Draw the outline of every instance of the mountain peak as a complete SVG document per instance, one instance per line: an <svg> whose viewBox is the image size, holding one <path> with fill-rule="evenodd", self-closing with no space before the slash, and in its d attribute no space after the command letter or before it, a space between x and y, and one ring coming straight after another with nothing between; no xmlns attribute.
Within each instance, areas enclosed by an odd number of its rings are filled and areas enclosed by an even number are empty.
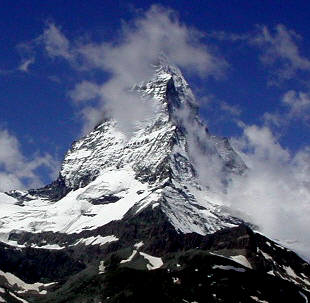
<svg viewBox="0 0 310 303"><path fill-rule="evenodd" d="M156 67L155 76L150 80L139 84L134 89L145 102L152 102L157 106L153 116L137 123L137 129L128 137L119 127L116 119L106 119L86 136L75 142L65 156L58 179L44 188L22 192L0 193L1 210L0 219L0 254L5 262L0 262L0 302L3 295L7 302L26 301L22 298L43 302L150 302L149 292L155 290L155 295L165 293L163 297L154 297L154 302L229 302L232 292L240 302L252 302L258 293L261 302L299 302L309 289L310 266L294 254L270 240L254 232L241 220L231 215L216 193L216 181L223 185L234 174L242 174L247 167L230 145L228 140L211 135L199 119L195 99L187 83L179 69L163 62ZM151 288L146 295L140 296L146 286ZM155 270L151 276L148 270Z"/></svg>
<svg viewBox="0 0 310 303"><path fill-rule="evenodd" d="M180 120L177 116L176 110L179 115L188 115L187 120L198 119L199 106L189 85L185 79L180 69L175 65L163 54L158 57L158 61L154 65L154 73L150 80L144 81L134 86L134 89L139 92L141 96L147 97L153 100L153 102L159 101L160 105L163 106L161 110L166 112L172 119Z"/></svg>
<svg viewBox="0 0 310 303"><path fill-rule="evenodd" d="M245 168L244 163L227 142L208 133L204 124L199 120L194 97L189 86L179 69L164 64L157 68L154 76L151 80L141 83L134 88L144 101L156 104L154 115L145 121L137 122L137 129L128 137L118 126L118 121L111 119L105 120L87 135L74 143L64 158L58 180L45 188L31 192L31 196L55 201L60 206L74 200L74 211L70 211L69 217L74 221L69 227L63 222L61 213L51 216L43 226L41 222L31 224L46 230L66 230L73 232L95 228L100 224L121 219L126 212L137 214L143 209L157 204L176 230L186 233L195 232L201 234L212 232L242 222L222 210L222 203L213 203L210 196L214 190L213 181L220 173L223 183L233 174L241 174ZM118 209L116 216L103 214L98 209L104 210L106 206ZM87 210L94 218L85 220L82 214L84 208L84 204ZM205 171L214 176L210 178L205 178ZM20 228L26 228L22 220ZM216 163L216 171L207 171L214 168Z"/></svg>
<svg viewBox="0 0 310 303"><path fill-rule="evenodd" d="M161 53L158 57L158 61L154 64L155 67L157 72L161 72L172 75L177 75L183 77L181 70L173 63L172 62L165 54Z"/></svg>

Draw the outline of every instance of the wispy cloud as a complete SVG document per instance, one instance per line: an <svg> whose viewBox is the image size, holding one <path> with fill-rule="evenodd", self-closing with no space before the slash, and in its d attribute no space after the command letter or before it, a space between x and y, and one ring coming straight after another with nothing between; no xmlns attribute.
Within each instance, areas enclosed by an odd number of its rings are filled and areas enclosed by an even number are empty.
<svg viewBox="0 0 310 303"><path fill-rule="evenodd" d="M234 33L223 31L211 31L213 32L209 32L207 35L208 38L213 38L217 40L223 41L238 42L243 41L247 41L250 39L251 35L248 33Z"/></svg>
<svg viewBox="0 0 310 303"><path fill-rule="evenodd" d="M62 57L69 60L72 58L73 54L71 54L70 47L70 43L66 37L62 34L61 29L57 27L54 23L49 22L46 27L43 33L37 40L42 42L48 55L53 58L56 57Z"/></svg>
<svg viewBox="0 0 310 303"><path fill-rule="evenodd" d="M58 168L58 164L52 156L48 154L40 155L35 155L30 159L24 156L21 150L20 144L17 138L8 131L4 129L0 129L0 147L1 145L0 154L0 191L7 191L13 189L22 189L31 187L32 188L43 185L39 175L36 171L39 167L45 167L49 170L51 175L55 178L55 172Z"/></svg>
<svg viewBox="0 0 310 303"><path fill-rule="evenodd" d="M221 109L224 111L228 112L230 115L235 116L240 116L242 112L241 108L237 105L233 105L229 104L226 102L221 102L220 105Z"/></svg>
<svg viewBox="0 0 310 303"><path fill-rule="evenodd" d="M260 48L261 54L260 58L263 64L275 67L273 74L276 80L280 80L291 79L295 75L297 71L310 71L310 60L302 55L298 46L298 42L302 38L295 31L287 29L283 24L278 24L273 31L270 31L267 26L260 26L257 34L249 41Z"/></svg>
<svg viewBox="0 0 310 303"><path fill-rule="evenodd" d="M97 84L93 83L89 81L85 81L78 83L73 90L69 91L69 95L74 101L78 103L91 100L100 97L101 93L101 86Z"/></svg>
<svg viewBox="0 0 310 303"><path fill-rule="evenodd" d="M216 78L222 77L228 65L226 61L213 53L209 48L200 41L202 34L197 30L186 26L179 21L174 11L154 5L150 9L138 17L129 24L125 24L119 36L113 41L98 43L90 42L84 43L77 39L70 42L55 24L49 23L41 38L44 48L49 56L53 58L58 57L69 61L74 68L85 70L100 70L110 75L109 80L103 83L93 83L85 80L75 86L69 93L72 99L79 104L84 120L84 131L87 131L97 123L100 118L99 112L108 112L119 121L123 129L132 129L136 120L146 117L151 114L152 109L133 94L128 92L135 83L144 80L149 79L154 71L152 66L158 59L159 55L163 53L174 63L189 72L198 72L201 77L212 76ZM89 105L85 102L90 100ZM97 113L93 117L92 113Z"/></svg>
<svg viewBox="0 0 310 303"><path fill-rule="evenodd" d="M296 118L304 120L304 121L308 121L310 117L310 95L306 93L302 92L297 92L293 90L291 90L284 94L282 101L282 103L288 107L288 116L291 118Z"/></svg>
<svg viewBox="0 0 310 303"><path fill-rule="evenodd" d="M265 114L264 112L262 119L265 125L268 126L274 126L278 128L282 128L284 126L288 125L290 121L289 120L285 118L285 114L277 112L272 113L268 112L266 112Z"/></svg>
<svg viewBox="0 0 310 303"><path fill-rule="evenodd" d="M254 31L243 33L233 33L222 31L209 32L208 37L220 41L236 43L242 43L242 45L247 47L250 46L257 48L259 51L259 61L265 66L269 68L270 76L268 84L277 85L283 81L294 78L297 72L310 72L310 61L301 51L299 45L302 39L303 38L293 30L289 29L283 24L278 24L272 29L271 29L264 25L257 25Z"/></svg>
<svg viewBox="0 0 310 303"><path fill-rule="evenodd" d="M34 57L27 59L23 61L22 62L18 68L18 70L23 71L21 72L26 72L26 74L29 70L30 65L34 63L35 59L33 58Z"/></svg>
<svg viewBox="0 0 310 303"><path fill-rule="evenodd" d="M273 126L280 128L284 126L288 127L287 126L294 121L301 122L309 126L310 118L310 97L309 93L303 92L302 91L288 90L282 97L280 101L281 108L277 111L272 113L268 112L264 113L263 119L266 125Z"/></svg>

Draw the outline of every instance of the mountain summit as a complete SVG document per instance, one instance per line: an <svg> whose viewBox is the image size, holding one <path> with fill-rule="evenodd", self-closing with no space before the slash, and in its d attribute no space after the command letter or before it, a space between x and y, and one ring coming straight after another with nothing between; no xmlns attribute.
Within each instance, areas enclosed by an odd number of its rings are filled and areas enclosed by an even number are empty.
<svg viewBox="0 0 310 303"><path fill-rule="evenodd" d="M23 299L32 302L206 302L279 302L289 298L295 302L305 302L310 290L310 266L291 251L255 232L240 219L233 216L221 202L214 199L213 191L224 189L231 176L243 174L248 167L233 149L227 139L212 136L198 116L198 105L190 88L179 69L162 57L154 67L154 75L150 80L136 84L129 93L151 109L152 114L135 122L134 130L130 134L126 133L115 119L106 119L97 125L93 131L74 143L64 158L58 179L44 188L26 191L15 191L0 194L1 213L0 218L0 277L0 297L10 303ZM236 301L232 300L229 290L235 293ZM149 291L155 291L154 297Z"/></svg>

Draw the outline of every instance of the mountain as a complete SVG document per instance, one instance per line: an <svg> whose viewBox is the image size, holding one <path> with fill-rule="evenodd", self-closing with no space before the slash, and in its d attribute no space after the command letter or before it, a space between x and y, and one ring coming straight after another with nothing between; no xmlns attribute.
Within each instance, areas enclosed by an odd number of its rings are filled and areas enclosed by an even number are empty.
<svg viewBox="0 0 310 303"><path fill-rule="evenodd" d="M0 194L0 302L231 302L307 302L310 297L310 265L296 254L252 229L251 225L237 217L214 195L217 190L224 190L232 176L246 174L247 166L231 146L228 140L211 135L198 114L198 105L189 86L179 69L162 57L154 66L154 75L150 80L136 84L128 93L140 99L141 103L151 109L152 114L137 121L133 130L127 133L116 120L108 116L87 135L74 143L65 155L58 179L43 188L25 191L13 191Z"/></svg>

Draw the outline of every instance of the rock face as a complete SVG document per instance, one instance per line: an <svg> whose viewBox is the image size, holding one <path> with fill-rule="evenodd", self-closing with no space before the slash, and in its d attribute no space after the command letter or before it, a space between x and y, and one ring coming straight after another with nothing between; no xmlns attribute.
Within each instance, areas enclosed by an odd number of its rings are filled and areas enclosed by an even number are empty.
<svg viewBox="0 0 310 303"><path fill-rule="evenodd" d="M0 194L0 297L7 302L17 302L22 299L31 302L287 302L307 302L310 292L310 266L295 254L252 230L241 220L230 214L221 202L214 198L213 191L225 189L225 185L234 174L243 174L247 167L230 145L228 139L212 136L198 116L198 106L190 88L179 69L162 60L154 68L154 75L151 80L135 85L130 92L153 111L151 117L137 121L134 130L129 134L121 128L116 120L106 118L90 133L74 143L64 159L58 179L44 188L24 192L16 191Z"/></svg>

